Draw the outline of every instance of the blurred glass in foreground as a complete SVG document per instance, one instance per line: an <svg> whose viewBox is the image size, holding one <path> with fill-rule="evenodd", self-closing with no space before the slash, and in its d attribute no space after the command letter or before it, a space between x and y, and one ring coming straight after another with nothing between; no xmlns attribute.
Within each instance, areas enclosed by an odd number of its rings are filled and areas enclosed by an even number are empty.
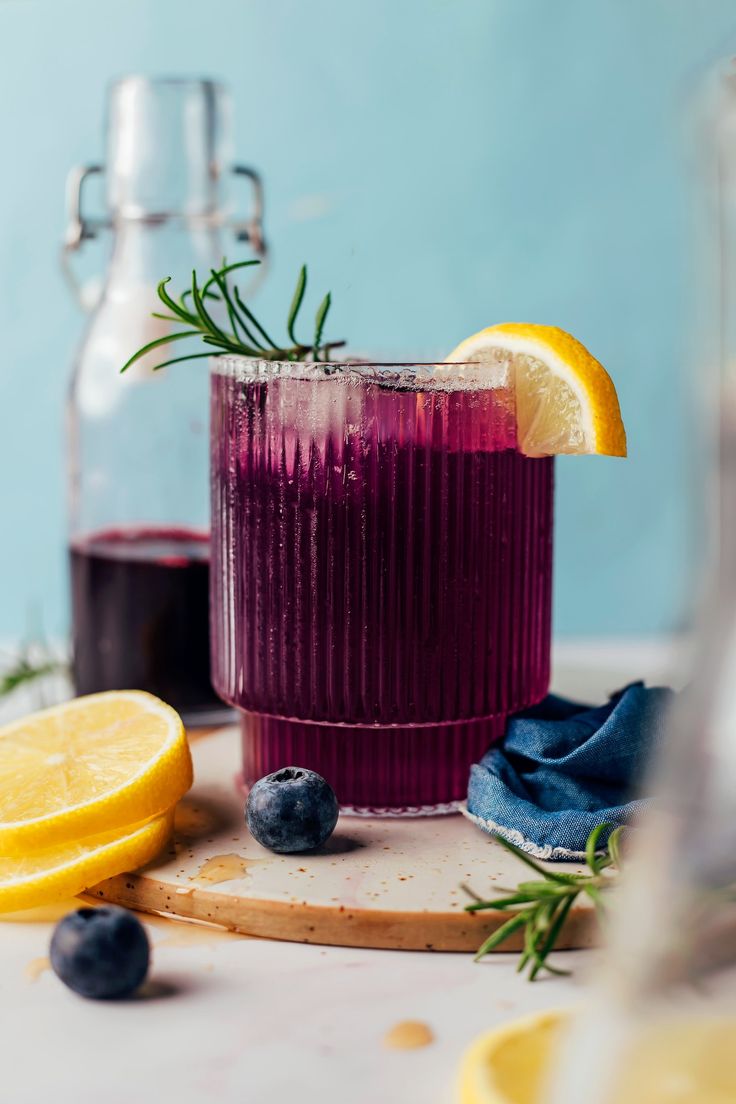
<svg viewBox="0 0 736 1104"><path fill-rule="evenodd" d="M692 679L672 713L667 744L660 754L649 790L655 793L656 805L633 835L630 858L611 910L608 947L592 998L576 1019L561 1051L548 1098L553 1104L728 1104L736 1102L736 66L731 62L720 76L715 133L718 190L721 360L719 477L720 505L720 559L702 617Z"/></svg>

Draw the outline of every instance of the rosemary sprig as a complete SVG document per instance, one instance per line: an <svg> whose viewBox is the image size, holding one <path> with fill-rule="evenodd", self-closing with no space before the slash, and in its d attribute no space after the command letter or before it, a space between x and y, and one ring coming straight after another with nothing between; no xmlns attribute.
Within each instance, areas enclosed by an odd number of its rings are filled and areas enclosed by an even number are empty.
<svg viewBox="0 0 736 1104"><path fill-rule="evenodd" d="M24 684L64 670L65 665L59 661L49 658L44 658L38 662L34 662L26 651L18 656L14 662L0 677L0 698L7 696Z"/></svg>
<svg viewBox="0 0 736 1104"><path fill-rule="evenodd" d="M301 267L287 317L286 328L289 342L281 345L275 342L245 302L238 287L228 279L235 271L259 264L257 259L228 264L224 258L220 269L211 269L204 282L200 282L197 272L193 270L191 286L175 298L167 291L171 276L161 280L156 291L168 313L153 312L153 317L187 327L164 335L144 345L121 368L122 373L147 353L170 343L197 337L209 351L191 353L164 360L155 366L155 370L180 362L226 353L267 360L283 360L328 359L333 349L342 347L346 342L324 339L325 324L331 305L331 293L327 293L320 303L315 316L313 340L310 345L301 343L296 336L296 324L304 301L307 284L307 265ZM220 303L228 320L225 324L213 318L209 305L213 301Z"/></svg>
<svg viewBox="0 0 736 1104"><path fill-rule="evenodd" d="M300 270L290 308L287 321L287 331L294 345L298 347L298 342L294 332L295 323L301 307L306 289L307 275L306 265L302 265Z"/></svg>
<svg viewBox="0 0 736 1104"><path fill-rule="evenodd" d="M470 913L489 909L514 914L483 942L475 957L476 962L501 945L516 931L523 929L524 945L517 968L518 972L527 971L529 980L534 981L542 969L554 974L568 973L549 964L548 957L555 945L569 913L580 894L585 894L592 900L599 915L604 913L604 896L617 881L609 868L620 869L622 826L611 832L605 850L599 851L600 837L611 825L599 823L590 834L586 846L586 862L591 874L565 874L542 866L519 848L497 835L494 839L542 877L538 880L520 882L514 891L492 900L483 900L467 886L461 887L473 900L465 909Z"/></svg>

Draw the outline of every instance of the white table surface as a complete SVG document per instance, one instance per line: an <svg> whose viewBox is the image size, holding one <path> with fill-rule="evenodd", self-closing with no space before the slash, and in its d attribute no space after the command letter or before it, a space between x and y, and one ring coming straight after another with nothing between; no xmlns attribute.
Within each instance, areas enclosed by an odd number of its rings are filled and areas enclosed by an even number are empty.
<svg viewBox="0 0 736 1104"><path fill-rule="evenodd" d="M44 964L54 920L79 903L67 902L55 908L0 921L0 1099L3 1104L61 1104L101 1100L109 1104L205 1104L449 1104L454 1104L454 1079L461 1053L474 1036L508 1019L580 999L595 952L567 953L564 963L575 971L573 979L549 978L531 985L515 974L515 956L497 955L477 965L466 955L359 950L267 942L156 918L145 918L155 952L149 989L133 1001L108 1004L84 1001L65 989ZM595 701L630 678L675 679L676 655L671 646L646 641L590 642L563 645L556 650L554 688ZM426 1022L436 1037L431 1045L415 1050L389 1050L383 1039L391 1027L404 1019Z"/></svg>

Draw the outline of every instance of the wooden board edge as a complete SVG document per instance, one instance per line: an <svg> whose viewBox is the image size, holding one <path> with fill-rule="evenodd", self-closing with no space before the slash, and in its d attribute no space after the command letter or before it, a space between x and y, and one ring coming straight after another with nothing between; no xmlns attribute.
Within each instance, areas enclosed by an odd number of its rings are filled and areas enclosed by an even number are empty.
<svg viewBox="0 0 736 1104"><path fill-rule="evenodd" d="M168 884L144 875L122 874L106 880L87 890L89 896L138 911L169 915L173 918L204 921L249 936L283 941L366 948L470 953L476 950L484 939L511 917L509 913L485 913L372 910L272 901L255 898L238 898L196 887L179 894ZM598 933L595 910L588 908L572 909L556 944L559 950L583 949L596 945ZM520 951L522 945L522 934L516 933L497 950L504 952Z"/></svg>

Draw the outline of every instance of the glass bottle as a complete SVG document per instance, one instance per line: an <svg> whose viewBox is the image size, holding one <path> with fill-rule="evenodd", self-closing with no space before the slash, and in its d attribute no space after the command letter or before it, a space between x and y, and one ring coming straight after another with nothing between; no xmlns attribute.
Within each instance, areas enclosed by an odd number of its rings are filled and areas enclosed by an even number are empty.
<svg viewBox="0 0 736 1104"><path fill-rule="evenodd" d="M177 293L191 282L192 268L204 273L222 261L221 231L226 222L222 177L229 160L229 110L224 88L210 81L131 78L113 84L109 101L106 165L73 170L69 183L70 222L63 251L68 275L70 255L106 227L112 231L112 247L106 275L76 360L68 399L68 446L70 493L70 548L75 689L79 693L126 688L145 689L160 696L181 711L187 723L213 723L226 711L212 688L209 675L209 630L208 377L201 361L180 363L153 373L153 365L178 354L165 347L166 357L153 353L121 374L120 369L139 347L169 331L173 324L150 317L161 306L155 292L158 281L168 274ZM229 224L257 255L265 252L261 230L262 194L259 177L251 170L238 166L232 171L251 180L254 210L249 221ZM104 174L107 214L103 220L88 219L81 210L86 181L95 174Z"/></svg>
<svg viewBox="0 0 736 1104"><path fill-rule="evenodd" d="M611 909L607 949L587 1004L559 1049L559 1067L553 1075L547 1100L552 1104L618 1104L635 1100L648 1104L728 1104L736 1099L736 776L736 406L736 65L732 62L718 74L714 129L716 202L719 221L720 340L722 364L719 392L718 472L711 472L711 482L718 487L720 507L719 562L710 579L709 595L702 611L691 679L671 715L665 746L659 751L648 790L656 799L637 830Z"/></svg>

